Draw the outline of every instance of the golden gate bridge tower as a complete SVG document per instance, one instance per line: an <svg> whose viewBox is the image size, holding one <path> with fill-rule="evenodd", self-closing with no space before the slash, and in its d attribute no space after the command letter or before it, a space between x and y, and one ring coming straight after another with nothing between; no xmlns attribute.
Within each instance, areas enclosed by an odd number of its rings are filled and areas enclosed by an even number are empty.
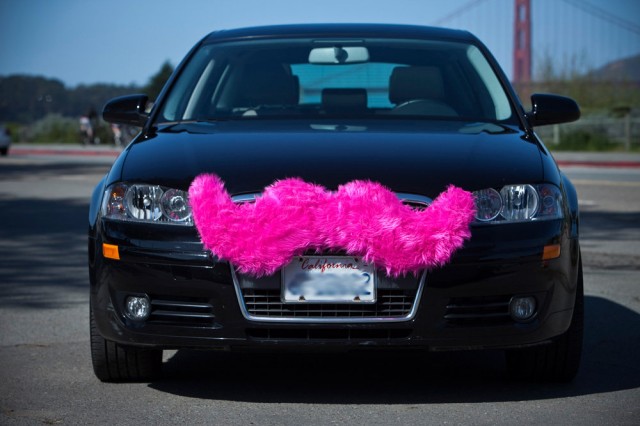
<svg viewBox="0 0 640 426"><path fill-rule="evenodd" d="M515 0L514 15L514 35L513 52L513 79L514 83L527 83L531 81L531 7L530 0Z"/></svg>

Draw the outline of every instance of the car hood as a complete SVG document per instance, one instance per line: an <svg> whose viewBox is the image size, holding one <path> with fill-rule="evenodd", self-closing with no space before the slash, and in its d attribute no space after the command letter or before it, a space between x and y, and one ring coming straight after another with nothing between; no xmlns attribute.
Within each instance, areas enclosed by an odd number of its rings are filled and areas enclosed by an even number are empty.
<svg viewBox="0 0 640 426"><path fill-rule="evenodd" d="M186 190L197 174L215 173L225 181L230 194L255 193L279 179L296 176L334 190L338 185L357 179L366 179L379 182L397 192L420 194L433 197L452 184L468 190L473 190L513 183L541 182L544 178L543 151L539 145L527 139L516 129L483 123L437 122L427 123L409 121L391 122L348 122L296 123L251 122L185 123L161 128L154 134L131 144L123 154L113 180L153 183Z"/></svg>

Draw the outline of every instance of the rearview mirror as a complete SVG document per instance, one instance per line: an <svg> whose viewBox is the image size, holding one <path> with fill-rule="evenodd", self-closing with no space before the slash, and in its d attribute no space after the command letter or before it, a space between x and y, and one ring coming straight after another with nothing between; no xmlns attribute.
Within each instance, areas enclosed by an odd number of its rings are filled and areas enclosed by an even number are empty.
<svg viewBox="0 0 640 426"><path fill-rule="evenodd" d="M531 96L532 110L527 115L532 126L536 126L563 123L575 121L580 118L580 110L576 102L570 98L556 95L546 94L534 94Z"/></svg>
<svg viewBox="0 0 640 426"><path fill-rule="evenodd" d="M332 47L313 48L309 55L309 63L314 64L346 64L363 63L369 61L369 53L367 47L347 47L336 46Z"/></svg>
<svg viewBox="0 0 640 426"><path fill-rule="evenodd" d="M113 123L143 127L149 117L146 111L148 100L148 96L141 94L118 97L111 100L103 107L103 119L108 122Z"/></svg>

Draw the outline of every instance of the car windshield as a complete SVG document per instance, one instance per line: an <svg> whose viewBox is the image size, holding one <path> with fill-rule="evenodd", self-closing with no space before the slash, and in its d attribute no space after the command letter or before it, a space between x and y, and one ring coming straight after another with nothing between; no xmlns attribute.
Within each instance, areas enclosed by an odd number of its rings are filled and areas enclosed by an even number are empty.
<svg viewBox="0 0 640 426"><path fill-rule="evenodd" d="M245 120L284 118L320 118L324 117L444 119L509 123L516 120L510 101L494 71L478 47L467 43L443 41L375 39L305 39L295 38L208 43L199 47L182 70L160 108L156 121L160 123L238 119Z"/></svg>

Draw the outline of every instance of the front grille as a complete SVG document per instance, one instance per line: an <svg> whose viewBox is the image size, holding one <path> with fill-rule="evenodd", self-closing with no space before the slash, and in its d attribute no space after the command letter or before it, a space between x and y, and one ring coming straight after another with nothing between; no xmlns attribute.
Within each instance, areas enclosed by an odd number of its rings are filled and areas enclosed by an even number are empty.
<svg viewBox="0 0 640 426"><path fill-rule="evenodd" d="M178 326L199 327L209 327L214 325L215 316L212 305L205 299L186 298L181 300L174 297L170 300L151 297L152 312L147 323Z"/></svg>
<svg viewBox="0 0 640 426"><path fill-rule="evenodd" d="M416 210L420 211L424 210L429 206L425 202L408 200L402 200L402 204L411 208L414 210Z"/></svg>
<svg viewBox="0 0 640 426"><path fill-rule="evenodd" d="M509 303L512 296L492 296L490 297L470 297L452 298L446 308L444 318L447 325L452 326L481 326L507 324L512 323L509 311Z"/></svg>
<svg viewBox="0 0 640 426"><path fill-rule="evenodd" d="M412 330L408 329L309 329L275 329L266 328L262 329L246 329L247 337L258 340L266 339L283 340L364 340L370 339L381 340L407 339L411 336Z"/></svg>
<svg viewBox="0 0 640 426"><path fill-rule="evenodd" d="M328 303L316 304L286 304L282 302L280 290L267 290L243 289L242 294L247 313L252 317L301 319L306 318L312 319L341 318L404 318L410 314L416 297L417 290L378 289L377 302L373 304L332 304Z"/></svg>
<svg viewBox="0 0 640 426"><path fill-rule="evenodd" d="M404 205L409 207L415 210L423 210L427 208L431 204L433 200L430 198L425 196L414 194L400 193L396 193L397 197L401 200Z"/></svg>

